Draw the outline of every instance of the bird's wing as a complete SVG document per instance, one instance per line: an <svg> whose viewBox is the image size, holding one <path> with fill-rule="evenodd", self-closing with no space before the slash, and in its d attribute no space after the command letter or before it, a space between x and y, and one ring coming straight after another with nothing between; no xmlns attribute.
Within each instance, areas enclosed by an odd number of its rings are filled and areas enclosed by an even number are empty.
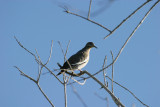
<svg viewBox="0 0 160 107"><path fill-rule="evenodd" d="M69 62L71 66L80 65L86 62L87 61L89 60L87 58L86 60L83 56L83 52L79 51L81 52L78 52L70 57L68 60L68 63ZM67 62L67 61L66 61L63 66L63 68L67 69L68 68L70 67Z"/></svg>
<svg viewBox="0 0 160 107"><path fill-rule="evenodd" d="M72 65L80 65L86 63L88 60L88 58L84 59L83 57L82 59L79 60L81 61L75 61L75 63L70 64Z"/></svg>

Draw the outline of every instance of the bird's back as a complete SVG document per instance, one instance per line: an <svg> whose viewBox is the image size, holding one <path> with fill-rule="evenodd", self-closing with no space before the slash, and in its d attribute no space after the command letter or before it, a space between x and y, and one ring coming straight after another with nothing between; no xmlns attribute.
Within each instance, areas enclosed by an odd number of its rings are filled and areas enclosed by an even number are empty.
<svg viewBox="0 0 160 107"><path fill-rule="evenodd" d="M82 49L75 54L71 56L68 60L68 62L66 61L61 69L70 69L70 66L68 65L70 64L73 70L78 68L76 67L84 63L88 62L89 58L89 54L86 49L82 48L84 49ZM69 64L68 63L69 61Z"/></svg>

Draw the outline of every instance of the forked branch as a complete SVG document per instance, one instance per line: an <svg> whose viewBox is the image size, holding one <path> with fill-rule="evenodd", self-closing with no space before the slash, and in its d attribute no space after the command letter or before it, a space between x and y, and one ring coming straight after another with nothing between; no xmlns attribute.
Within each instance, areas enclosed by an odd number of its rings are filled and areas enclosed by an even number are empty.
<svg viewBox="0 0 160 107"><path fill-rule="evenodd" d="M16 66L14 66L21 74L22 75L27 78L34 82L35 84L36 82L36 84L43 95L51 105L52 107L56 107L54 105L44 92L40 86L38 81L37 81L31 77L26 74L22 71Z"/></svg>
<svg viewBox="0 0 160 107"><path fill-rule="evenodd" d="M82 71L84 72L94 80L100 85L101 85L101 87L105 89L110 95L118 107L120 106L121 107L125 107L125 105L123 105L117 97L108 89L105 85L92 75L88 72L86 71Z"/></svg>
<svg viewBox="0 0 160 107"><path fill-rule="evenodd" d="M88 21L97 25L110 32L111 32L111 30L104 26L99 23L96 22L92 20L78 14L71 12L68 10L65 11L65 12L79 17Z"/></svg>
<svg viewBox="0 0 160 107"><path fill-rule="evenodd" d="M115 81L113 81L113 82L127 91L136 99L142 104L147 107L150 107L148 105L144 103L131 91L127 88ZM112 80L109 76L106 76L111 82Z"/></svg>
<svg viewBox="0 0 160 107"><path fill-rule="evenodd" d="M141 5L134 11L127 17L119 24L105 37L103 38L105 39L115 32L121 25L125 22L133 15L144 6L152 0L148 0Z"/></svg>

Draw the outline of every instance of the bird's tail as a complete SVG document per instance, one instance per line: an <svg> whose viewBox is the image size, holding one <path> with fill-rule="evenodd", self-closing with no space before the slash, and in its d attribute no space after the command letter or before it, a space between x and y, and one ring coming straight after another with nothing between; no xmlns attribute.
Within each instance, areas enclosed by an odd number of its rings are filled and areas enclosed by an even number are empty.
<svg viewBox="0 0 160 107"><path fill-rule="evenodd" d="M64 71L65 70L61 70L56 76L57 76L63 73Z"/></svg>
<svg viewBox="0 0 160 107"><path fill-rule="evenodd" d="M65 71L63 70L62 70L55 76L57 76L63 73ZM62 67L58 62L57 64L60 68L61 69L62 69Z"/></svg>

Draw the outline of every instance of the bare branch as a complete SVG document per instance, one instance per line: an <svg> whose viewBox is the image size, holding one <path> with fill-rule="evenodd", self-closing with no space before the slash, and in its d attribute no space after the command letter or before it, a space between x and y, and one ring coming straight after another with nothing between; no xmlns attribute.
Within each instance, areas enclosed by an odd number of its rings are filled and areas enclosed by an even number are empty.
<svg viewBox="0 0 160 107"><path fill-rule="evenodd" d="M36 83L37 83L37 81L31 77L26 74L22 71L16 66L14 66L21 74L23 76L31 80Z"/></svg>
<svg viewBox="0 0 160 107"><path fill-rule="evenodd" d="M53 41L52 39L51 45L50 54L48 59L46 63L43 65L41 61L40 57L37 50L36 49L37 56L38 54L39 62L40 62L39 67L41 64L41 69L40 67L38 76L37 81L39 81L42 71L43 67L48 64L51 58L52 53Z"/></svg>
<svg viewBox="0 0 160 107"><path fill-rule="evenodd" d="M44 66L56 79L62 84L64 83L51 71L48 67Z"/></svg>
<svg viewBox="0 0 160 107"><path fill-rule="evenodd" d="M51 58L53 46L53 39L51 42L51 46L50 53L49 57L47 61L44 65L47 65L49 62Z"/></svg>
<svg viewBox="0 0 160 107"><path fill-rule="evenodd" d="M37 82L39 82L40 76L41 76L41 72L42 72L43 66L41 66L41 64L42 62L41 62L41 59L39 55L37 49L35 49L36 50L36 53L38 55L38 59L40 60L38 61L39 63L38 63L38 77L37 77ZM40 66L41 66L41 67Z"/></svg>
<svg viewBox="0 0 160 107"><path fill-rule="evenodd" d="M86 103L84 101L78 93L76 89L72 84L71 86L74 93L81 102L82 103L84 107L87 107Z"/></svg>
<svg viewBox="0 0 160 107"><path fill-rule="evenodd" d="M42 71L43 67L41 65L41 68L39 64L39 73L37 79L38 83L39 82Z"/></svg>
<svg viewBox="0 0 160 107"><path fill-rule="evenodd" d="M66 57L61 44L59 40L58 42L61 48L62 52L64 56L64 63L65 61L66 60L72 72L73 72L72 68L67 58ZM68 48L67 48L66 53L67 55L67 52ZM68 47L70 42L69 42L67 47ZM66 72L66 71L65 70L65 72Z"/></svg>
<svg viewBox="0 0 160 107"><path fill-rule="evenodd" d="M29 53L35 57L35 59L37 59L35 55L30 51L23 46L18 40L15 35L14 37L19 45Z"/></svg>
<svg viewBox="0 0 160 107"><path fill-rule="evenodd" d="M63 55L65 56L65 55L64 51L60 42L59 40L58 43L61 49ZM64 58L64 63L65 61L65 57Z"/></svg>
<svg viewBox="0 0 160 107"><path fill-rule="evenodd" d="M35 80L31 77L26 74L22 71L16 66L14 66L17 70L18 68L18 70L21 74L23 76L31 80L35 83L36 83L36 84L41 92L47 100L51 105L53 107L55 107L51 101L49 99L45 93L44 93L39 84L38 81Z"/></svg>
<svg viewBox="0 0 160 107"><path fill-rule="evenodd" d="M88 18L89 20L91 8L92 0L90 0L89 9L88 14Z"/></svg>
<svg viewBox="0 0 160 107"><path fill-rule="evenodd" d="M150 107L148 105L144 103L131 91L127 88L118 83L119 82L114 81L113 82L121 87L127 91L132 95L134 95L132 96L136 98L134 99L136 99L142 104L147 107ZM108 79L112 81L112 79L108 76L106 76Z"/></svg>
<svg viewBox="0 0 160 107"><path fill-rule="evenodd" d="M92 20L77 14L69 11L68 10L65 12L79 17L88 21L97 25L110 32L112 31L102 25Z"/></svg>
<svg viewBox="0 0 160 107"><path fill-rule="evenodd" d="M42 64L40 65L43 66L53 75L54 75L54 76L62 85L63 83L51 70L43 64L41 63L40 63L35 54L34 54L22 45L14 35L14 39L15 38L17 42L20 46L21 47L24 49L33 56L34 56L35 59L38 64Z"/></svg>
<svg viewBox="0 0 160 107"><path fill-rule="evenodd" d="M39 84L37 82L37 85L38 87L41 92L51 105L53 107L55 107L53 104L44 92L41 88Z"/></svg>
<svg viewBox="0 0 160 107"><path fill-rule="evenodd" d="M104 83L102 83L96 78L88 72L86 71L82 71L84 72L94 80L100 85L101 85L101 87L105 89L110 95L114 101L117 105L118 106L125 107L115 95L104 85L102 84Z"/></svg>
<svg viewBox="0 0 160 107"><path fill-rule="evenodd" d="M112 64L112 94L113 92L113 81L114 69L114 64ZM114 57L112 51L111 52L113 62L114 61Z"/></svg>
<svg viewBox="0 0 160 107"><path fill-rule="evenodd" d="M35 49L37 55L39 60L40 63L41 61L41 59L38 53L37 49Z"/></svg>
<svg viewBox="0 0 160 107"><path fill-rule="evenodd" d="M71 78L72 80L80 85L84 85L86 81L86 79L82 79L85 80L81 83L72 77ZM71 83L67 84L69 85L73 84Z"/></svg>
<svg viewBox="0 0 160 107"><path fill-rule="evenodd" d="M96 93L95 94L96 96L102 100L105 100L107 103L107 107L109 107L109 102L107 97L105 98L102 97Z"/></svg>
<svg viewBox="0 0 160 107"><path fill-rule="evenodd" d="M66 81L66 77L64 72L63 77L64 85L63 83L64 87L64 97L65 103L65 107L67 107L67 92Z"/></svg>
<svg viewBox="0 0 160 107"><path fill-rule="evenodd" d="M131 38L133 36L137 29L138 29L145 19L149 14L151 11L156 5L159 1L157 1L149 10L142 19L132 32L123 45L120 50L113 63L116 62L116 61L120 55L126 45Z"/></svg>
<svg viewBox="0 0 160 107"><path fill-rule="evenodd" d="M64 56L66 57L69 47L70 42L72 41L70 40L69 40L66 51Z"/></svg>
<svg viewBox="0 0 160 107"><path fill-rule="evenodd" d="M104 68L103 73L104 83L104 84L107 88L106 79L106 73ZM103 69L107 63L107 57L106 55L104 59L103 67Z"/></svg>
<svg viewBox="0 0 160 107"><path fill-rule="evenodd" d="M69 75L68 80L66 75L64 71L63 75L63 79L64 93L65 107L67 107L67 87L66 86L70 78L70 77ZM72 68L69 62L66 57L67 51L68 53L68 49L70 42L70 40L67 46L66 52L64 54L64 51L61 45L60 41L58 41L59 44L61 48L62 52L64 56L64 62L65 64L65 60L66 60L70 67L72 70ZM58 63L57 63L60 68L63 67Z"/></svg>
<svg viewBox="0 0 160 107"><path fill-rule="evenodd" d="M118 25L105 37L103 38L105 39L115 32L122 24L126 21L139 10L149 2L152 0L148 0L145 2L134 11L126 18Z"/></svg>
<svg viewBox="0 0 160 107"><path fill-rule="evenodd" d="M17 42L20 46L22 48L32 55L32 57L33 55L37 63L40 63L35 54L34 54L22 45L14 35L14 39L15 38Z"/></svg>

